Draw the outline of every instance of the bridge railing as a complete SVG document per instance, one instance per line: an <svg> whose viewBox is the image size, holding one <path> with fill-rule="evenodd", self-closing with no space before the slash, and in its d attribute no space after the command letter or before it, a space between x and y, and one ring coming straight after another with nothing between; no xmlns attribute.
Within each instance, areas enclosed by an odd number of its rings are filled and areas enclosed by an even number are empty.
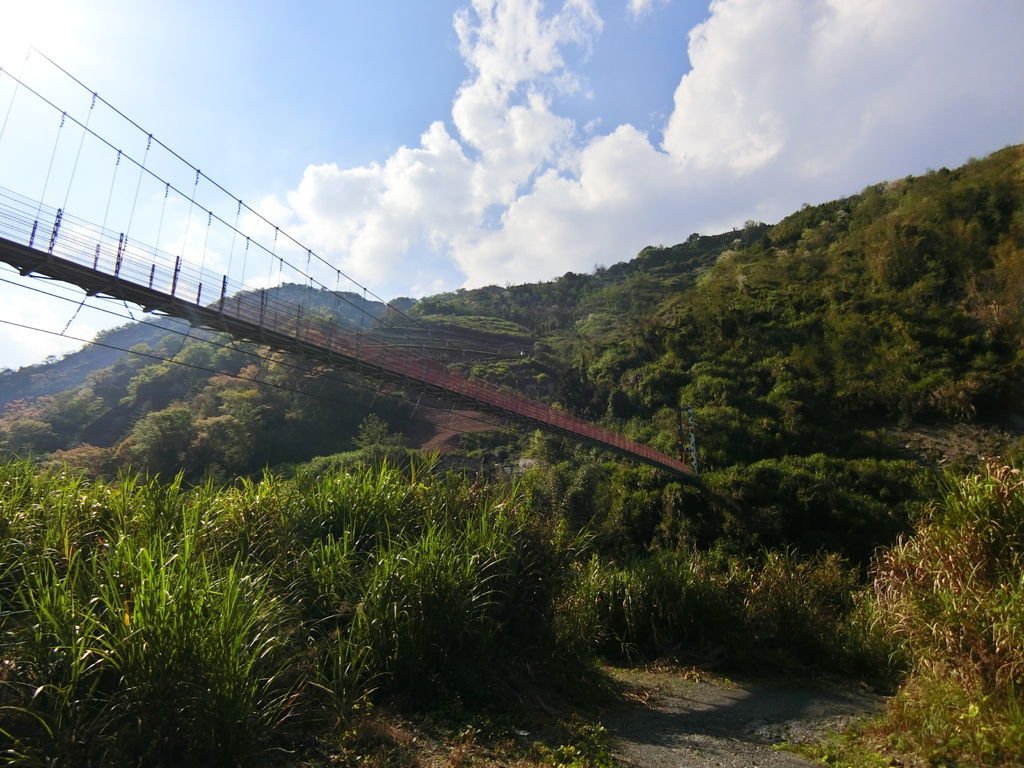
<svg viewBox="0 0 1024 768"><path fill-rule="evenodd" d="M561 430L683 474L691 474L687 464L638 442L497 385L455 374L435 359L406 348L397 350L367 333L351 331L265 289L246 288L221 275L189 263L180 255L173 255L131 240L125 233L114 233L0 188L0 236L109 278L109 284L103 291L116 296L118 282L131 284L171 299L167 311L181 311L182 305L191 305L238 321L266 333L289 339L297 349L324 350L368 369L455 395L506 416Z"/></svg>

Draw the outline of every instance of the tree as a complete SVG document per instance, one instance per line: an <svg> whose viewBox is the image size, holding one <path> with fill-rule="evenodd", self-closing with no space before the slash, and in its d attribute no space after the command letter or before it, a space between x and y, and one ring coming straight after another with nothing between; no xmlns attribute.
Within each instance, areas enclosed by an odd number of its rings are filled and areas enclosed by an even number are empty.
<svg viewBox="0 0 1024 768"><path fill-rule="evenodd" d="M126 442L126 450L129 459L147 468L150 472L173 475L185 468L186 454L193 439L192 412L184 405L174 405L166 409L148 414L137 422L130 436Z"/></svg>
<svg viewBox="0 0 1024 768"><path fill-rule="evenodd" d="M360 449L364 449L376 447L397 447L402 445L403 439L401 435L390 431L387 423L374 413L370 413L359 426L355 442Z"/></svg>
<svg viewBox="0 0 1024 768"><path fill-rule="evenodd" d="M25 417L11 420L4 424L2 441L3 447L17 453L31 453L50 452L60 447L60 440L48 423L36 418Z"/></svg>

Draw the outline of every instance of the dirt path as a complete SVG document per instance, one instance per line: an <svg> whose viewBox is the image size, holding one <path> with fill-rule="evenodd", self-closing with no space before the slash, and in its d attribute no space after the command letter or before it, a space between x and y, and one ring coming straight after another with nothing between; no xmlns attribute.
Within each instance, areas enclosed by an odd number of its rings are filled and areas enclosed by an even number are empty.
<svg viewBox="0 0 1024 768"><path fill-rule="evenodd" d="M813 764L793 754L771 748L781 741L805 742L841 728L860 717L882 707L882 697L834 683L770 679L733 681L716 678L707 679L689 672L651 672L619 669L612 673L626 686L631 705L607 714L603 721L614 739L615 754L623 766L642 768L801 768Z"/></svg>

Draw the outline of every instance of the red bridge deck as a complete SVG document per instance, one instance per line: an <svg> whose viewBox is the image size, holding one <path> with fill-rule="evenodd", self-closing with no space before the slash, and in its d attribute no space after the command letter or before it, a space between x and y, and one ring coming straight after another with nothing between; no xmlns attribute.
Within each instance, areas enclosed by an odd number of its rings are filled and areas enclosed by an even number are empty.
<svg viewBox="0 0 1024 768"><path fill-rule="evenodd" d="M367 336L315 317L303 316L303 305L276 300L266 290L228 293L228 278L211 276L179 260L133 243L80 220L71 221L59 211L42 208L32 201L0 191L0 258L24 274L35 273L77 285L91 295L103 294L187 320L194 325L223 331L235 337L259 341L273 347L356 370L373 378L406 381L486 412L568 436L686 477L693 473L684 462L556 408L495 385L457 375L432 358L389 347Z"/></svg>

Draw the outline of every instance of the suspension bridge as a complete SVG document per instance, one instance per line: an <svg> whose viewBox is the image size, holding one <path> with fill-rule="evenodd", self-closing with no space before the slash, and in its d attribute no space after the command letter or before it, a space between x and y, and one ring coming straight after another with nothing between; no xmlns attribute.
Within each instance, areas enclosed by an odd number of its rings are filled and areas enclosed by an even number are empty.
<svg viewBox="0 0 1024 768"><path fill-rule="evenodd" d="M26 275L77 285L89 297L106 297L188 321L193 326L211 329L356 373L376 382L393 382L512 423L562 435L685 477L693 473L684 461L516 391L455 372L435 357L393 340L417 319L395 309L391 319L366 316L366 308L348 300L340 282L364 297L376 295L221 186L51 60L36 51L40 64L67 81L62 92L71 103L60 103L24 75L0 70L0 98L8 96L0 134L0 259ZM342 325L302 301L285 301L273 287L295 282L306 287L305 298L319 293L362 313L357 328ZM391 323L389 334L373 333L374 328Z"/></svg>

